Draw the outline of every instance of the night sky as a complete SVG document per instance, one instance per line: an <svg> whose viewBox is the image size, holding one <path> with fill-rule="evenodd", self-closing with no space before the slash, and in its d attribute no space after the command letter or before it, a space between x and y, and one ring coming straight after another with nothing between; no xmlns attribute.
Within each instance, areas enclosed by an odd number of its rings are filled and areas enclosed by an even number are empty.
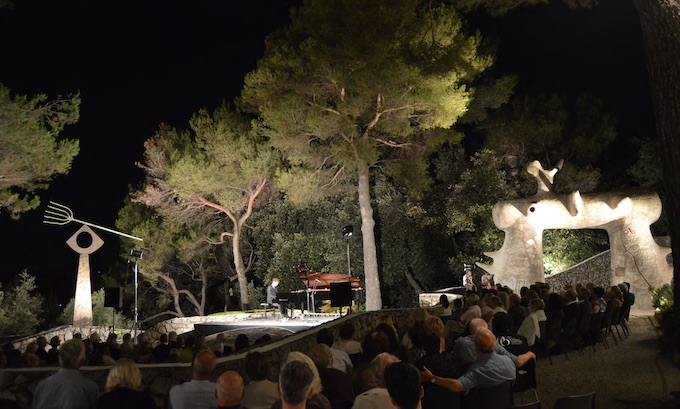
<svg viewBox="0 0 680 409"><path fill-rule="evenodd" d="M69 206L78 218L112 228L129 186L142 180L142 173L134 164L142 158L144 141L163 123L185 128L189 117L200 108L212 109L238 96L244 75L253 69L262 52L265 35L288 22L288 8L299 2L292 0L146 1L133 2L44 1L16 0L15 10L0 10L0 83L21 94L47 93L51 97L80 91L82 98L80 122L66 129L61 135L80 140L81 150L68 175L58 177L48 190L40 193L44 205L14 221L1 214L0 281L5 282L25 268L36 277L44 293L49 288L65 300L73 294L78 257L64 242L81 226L56 227L42 224L45 204L51 199ZM638 19L631 0L602 0L595 10L571 11L560 3L523 9L493 23L492 29L501 36L496 73L516 73L520 79L519 91L538 93L562 92L577 95L588 90L604 100L607 111L617 117L620 134L649 137L655 133ZM93 273L106 272L119 255L118 238L98 231L106 245L90 257Z"/></svg>

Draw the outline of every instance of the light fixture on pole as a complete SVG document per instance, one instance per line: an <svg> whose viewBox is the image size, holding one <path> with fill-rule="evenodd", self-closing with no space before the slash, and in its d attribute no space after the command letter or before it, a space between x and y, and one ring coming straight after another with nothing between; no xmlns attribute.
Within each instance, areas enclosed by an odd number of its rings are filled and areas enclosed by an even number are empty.
<svg viewBox="0 0 680 409"><path fill-rule="evenodd" d="M139 328L138 321L138 262L142 257L144 251L132 249L129 255L135 258L134 273L134 309L133 338L135 344L137 341L137 333L136 333Z"/></svg>
<svg viewBox="0 0 680 409"><path fill-rule="evenodd" d="M353 226L349 225L347 225L342 228L342 234L347 240L347 248L348 270L348 275L352 275L351 271L350 252L350 246L349 239L353 234Z"/></svg>

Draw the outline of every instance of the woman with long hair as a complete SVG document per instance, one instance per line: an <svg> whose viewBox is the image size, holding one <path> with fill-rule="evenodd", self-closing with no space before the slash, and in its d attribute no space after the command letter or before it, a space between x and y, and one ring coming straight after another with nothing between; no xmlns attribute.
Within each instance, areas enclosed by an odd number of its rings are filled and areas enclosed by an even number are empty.
<svg viewBox="0 0 680 409"><path fill-rule="evenodd" d="M116 362L109 372L105 388L106 392L98 398L97 409L155 409L156 405L152 397L146 392L141 391L143 388L141 374L135 362L126 358L122 358Z"/></svg>

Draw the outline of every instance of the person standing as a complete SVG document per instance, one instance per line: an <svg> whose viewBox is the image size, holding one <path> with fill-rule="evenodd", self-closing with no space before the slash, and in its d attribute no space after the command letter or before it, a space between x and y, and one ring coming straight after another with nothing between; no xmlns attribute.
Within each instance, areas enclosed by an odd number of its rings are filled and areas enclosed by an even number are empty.
<svg viewBox="0 0 680 409"><path fill-rule="evenodd" d="M475 285L473 279L472 272L472 268L466 265L465 269L465 273L463 277L462 283L464 288L468 291L476 291Z"/></svg>

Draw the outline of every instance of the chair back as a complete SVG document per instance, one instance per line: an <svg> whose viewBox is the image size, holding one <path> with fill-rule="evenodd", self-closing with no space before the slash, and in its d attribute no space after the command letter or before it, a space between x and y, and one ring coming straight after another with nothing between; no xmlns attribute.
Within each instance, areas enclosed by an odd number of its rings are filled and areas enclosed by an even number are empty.
<svg viewBox="0 0 680 409"><path fill-rule="evenodd" d="M593 314L591 313L584 313L579 316L577 326L577 332L578 334L582 334L586 333L590 331L590 326ZM585 301L583 302L587 302L589 301Z"/></svg>
<svg viewBox="0 0 680 409"><path fill-rule="evenodd" d="M546 324L546 340L557 341L560 337L563 318L554 318L548 320Z"/></svg>
<svg viewBox="0 0 680 409"><path fill-rule="evenodd" d="M471 390L465 398L464 407L468 409L506 408L514 404L512 387L513 381L509 380L490 388L475 388Z"/></svg>
<svg viewBox="0 0 680 409"><path fill-rule="evenodd" d="M558 398L555 404L555 409L595 409L595 392L590 393L581 395L576 395Z"/></svg>
<svg viewBox="0 0 680 409"><path fill-rule="evenodd" d="M461 407L461 395L443 387L435 385L427 386L424 386L424 394L421 400L421 405L423 409L457 409Z"/></svg>
<svg viewBox="0 0 680 409"><path fill-rule="evenodd" d="M513 393L517 393L532 389L535 389L537 385L535 371L535 362L532 358L521 367L516 369L516 378L512 385Z"/></svg>

